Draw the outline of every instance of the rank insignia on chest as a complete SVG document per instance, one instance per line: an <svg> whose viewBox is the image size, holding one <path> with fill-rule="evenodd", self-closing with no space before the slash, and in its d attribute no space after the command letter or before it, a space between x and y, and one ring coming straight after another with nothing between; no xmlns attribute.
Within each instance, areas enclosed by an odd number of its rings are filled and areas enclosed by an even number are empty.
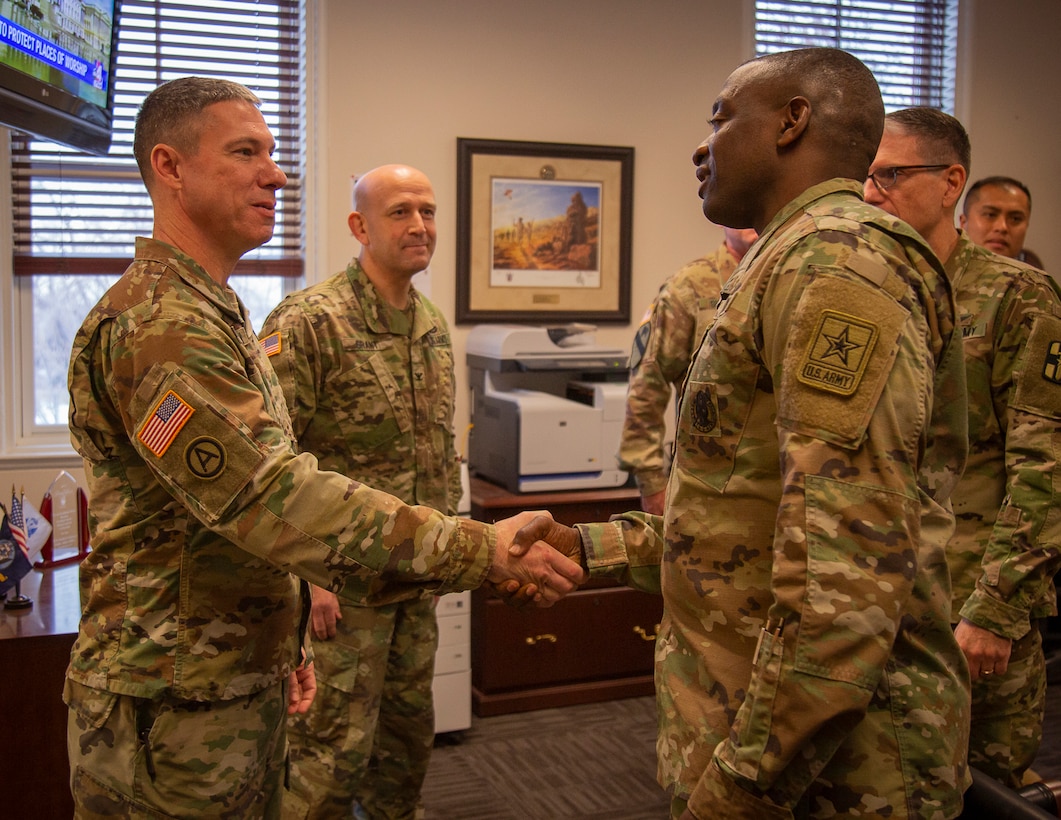
<svg viewBox="0 0 1061 820"><path fill-rule="evenodd" d="M177 435L193 414L195 410L174 391L170 389L156 406L138 433L138 439L155 455L161 458Z"/></svg>
<svg viewBox="0 0 1061 820"><path fill-rule="evenodd" d="M1047 347L1043 369L1043 375L1045 379L1055 384L1061 384L1061 341L1051 341Z"/></svg>
<svg viewBox="0 0 1061 820"><path fill-rule="evenodd" d="M811 387L844 396L849 396L857 391L879 333L878 325L858 317L832 310L823 310L800 364L798 374L799 381Z"/></svg>

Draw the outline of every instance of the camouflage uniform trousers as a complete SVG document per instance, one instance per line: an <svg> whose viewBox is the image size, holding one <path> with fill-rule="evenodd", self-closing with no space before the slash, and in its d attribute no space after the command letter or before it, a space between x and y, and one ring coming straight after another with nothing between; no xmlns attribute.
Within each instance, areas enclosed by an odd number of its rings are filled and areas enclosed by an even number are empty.
<svg viewBox="0 0 1061 820"><path fill-rule="evenodd" d="M432 685L439 630L431 597L380 607L341 606L342 618L336 622L336 638L313 642L318 689L313 706L305 715L291 716L288 721L291 762L291 792L310 804L309 818L349 818L355 800L361 808L360 817L400 820L422 816L420 793L429 762L434 736Z"/></svg>
<svg viewBox="0 0 1061 820"><path fill-rule="evenodd" d="M203 702L166 698L151 700L91 689L68 679L64 696L69 708L67 741L76 820L180 818L291 818L299 817L297 801L287 802L283 797L286 768L285 720L286 710L286 684L279 684L248 696L225 701Z"/></svg>
<svg viewBox="0 0 1061 820"><path fill-rule="evenodd" d="M1041 743L1046 691L1046 674L1041 632L1035 620L1027 636L1013 642L1010 661L1005 674L982 677L972 685L972 717L968 763L972 766L1014 789L1021 785L1024 773L1031 765Z"/></svg>

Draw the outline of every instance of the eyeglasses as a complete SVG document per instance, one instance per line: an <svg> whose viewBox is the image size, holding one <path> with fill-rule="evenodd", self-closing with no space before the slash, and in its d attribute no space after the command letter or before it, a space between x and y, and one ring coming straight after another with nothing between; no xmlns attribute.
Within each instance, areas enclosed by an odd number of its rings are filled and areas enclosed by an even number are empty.
<svg viewBox="0 0 1061 820"><path fill-rule="evenodd" d="M878 189L882 191L892 187L897 183L900 174L908 174L920 171L942 170L950 167L950 164L935 164L933 165L917 165L897 166L882 168L869 174L867 178L872 180Z"/></svg>

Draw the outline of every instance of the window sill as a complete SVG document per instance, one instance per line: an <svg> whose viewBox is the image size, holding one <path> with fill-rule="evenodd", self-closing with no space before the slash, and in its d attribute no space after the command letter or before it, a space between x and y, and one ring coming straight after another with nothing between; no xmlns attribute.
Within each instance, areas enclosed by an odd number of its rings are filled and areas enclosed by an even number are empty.
<svg viewBox="0 0 1061 820"><path fill-rule="evenodd" d="M35 442L31 444L25 443L0 452L0 470L7 471L14 470L18 471L34 469L60 469L81 468L84 462L69 443L53 442Z"/></svg>

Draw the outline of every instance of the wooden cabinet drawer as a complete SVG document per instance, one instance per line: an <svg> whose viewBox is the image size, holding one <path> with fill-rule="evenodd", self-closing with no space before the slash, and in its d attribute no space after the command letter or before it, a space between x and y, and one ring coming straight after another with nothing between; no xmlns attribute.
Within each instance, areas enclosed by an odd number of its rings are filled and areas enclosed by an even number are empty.
<svg viewBox="0 0 1061 820"><path fill-rule="evenodd" d="M655 641L662 610L662 598L621 587L577 591L552 608L518 611L485 596L474 596L473 615L473 684L484 693L552 685L651 674Z"/></svg>

